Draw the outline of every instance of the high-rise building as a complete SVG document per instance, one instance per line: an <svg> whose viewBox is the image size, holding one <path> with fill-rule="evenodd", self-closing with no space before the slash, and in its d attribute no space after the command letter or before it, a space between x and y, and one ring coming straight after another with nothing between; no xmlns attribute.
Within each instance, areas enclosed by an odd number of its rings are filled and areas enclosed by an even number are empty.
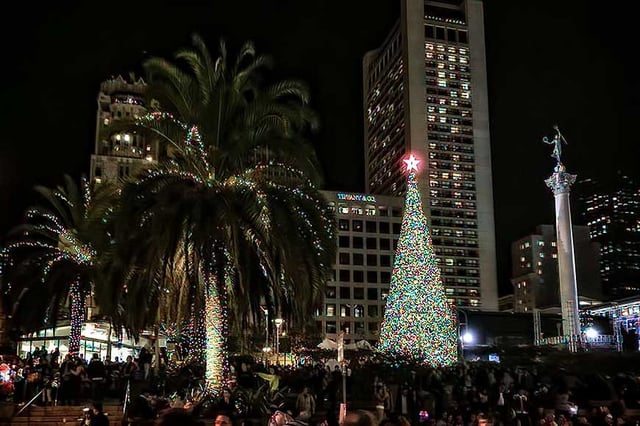
<svg viewBox="0 0 640 426"><path fill-rule="evenodd" d="M335 339L340 331L345 331L345 338L351 340L367 340L371 343L377 342L380 323L382 322L393 265L395 251L400 232L404 199L400 197L322 191L329 205L335 212L337 220L338 247L334 269L333 279L327 283L324 304L322 310L316 317L318 327L327 338Z"/></svg>
<svg viewBox="0 0 640 426"><path fill-rule="evenodd" d="M149 162L157 161L158 151L158 142L149 140L141 131L135 129L133 122L136 118L144 116L147 112L147 108L145 104L145 93L147 85L141 78L136 80L132 77L130 82L126 80L121 76L102 82L98 96L98 104L95 145L94 152L91 157L91 168L90 175L91 179L99 182L104 179L114 179L127 177L137 168ZM122 126L129 121L132 126Z"/></svg>
<svg viewBox="0 0 640 426"><path fill-rule="evenodd" d="M484 37L483 8L481 0L402 0L401 18L380 48L366 54L363 63L365 126L365 167L366 189L368 193L402 196L406 188L400 160L410 151L422 159L427 178L421 180L421 190L425 213L430 221L434 247L439 260L445 286L453 290L455 304L497 311L497 288L493 199Z"/></svg>
<svg viewBox="0 0 640 426"><path fill-rule="evenodd" d="M546 309L560 306L559 279L555 226L551 225L538 225L535 233L522 238L512 243L511 251L512 259L512 283L514 290L514 312L531 312L535 309ZM573 235L578 292L581 300L601 300L598 268L599 246L590 240L588 226L573 226Z"/></svg>
<svg viewBox="0 0 640 426"><path fill-rule="evenodd" d="M576 191L578 195L578 209L580 219L589 227L591 240L600 243L600 272L604 294L608 297L617 298L632 296L640 294L640 186L629 177L618 172L613 181L607 184L591 179L585 179L576 183Z"/></svg>

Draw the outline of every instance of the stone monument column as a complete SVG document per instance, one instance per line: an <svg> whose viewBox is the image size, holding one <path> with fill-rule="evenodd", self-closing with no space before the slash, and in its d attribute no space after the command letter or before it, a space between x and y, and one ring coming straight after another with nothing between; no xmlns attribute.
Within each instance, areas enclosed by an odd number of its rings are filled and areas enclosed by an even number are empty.
<svg viewBox="0 0 640 426"><path fill-rule="evenodd" d="M561 152L561 144L566 142L557 127L553 127L557 133L552 141L542 140L546 143L555 145L552 155L557 161L554 172L544 183L553 191L555 200L557 247L557 253L559 277L560 299L562 313L563 335L569 339L569 347L570 351L576 351L581 332L580 327L578 298L572 226L570 207L570 193L571 185L576 181L576 175L567 173L565 167L560 160Z"/></svg>

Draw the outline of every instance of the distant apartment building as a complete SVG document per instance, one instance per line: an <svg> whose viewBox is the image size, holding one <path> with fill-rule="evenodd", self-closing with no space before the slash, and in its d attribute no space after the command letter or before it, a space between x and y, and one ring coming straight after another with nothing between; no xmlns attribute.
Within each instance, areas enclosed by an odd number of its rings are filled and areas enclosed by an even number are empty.
<svg viewBox="0 0 640 426"><path fill-rule="evenodd" d="M419 183L426 215L430 222L435 252L440 261L444 284L452 293L452 302L458 306L489 310L498 310L490 138L484 36L483 6L480 0L402 0L401 17L380 48L366 54L363 61L365 136L365 180L367 193L404 196L406 177L400 162L410 151L421 159L424 172Z"/></svg>
<svg viewBox="0 0 640 426"><path fill-rule="evenodd" d="M512 243L511 251L512 261L512 282L514 294L514 312L531 312L535 309L547 309L560 306L556 234L554 225L538 225L535 233L522 238ZM589 237L589 229L585 226L573 226L574 249L578 291L581 300L600 300L600 280L598 270L598 245L592 242Z"/></svg>
<svg viewBox="0 0 640 426"><path fill-rule="evenodd" d="M130 175L137 169L151 162L157 161L159 148L158 142L147 137L134 124L135 119L143 116L148 112L145 103L145 93L147 85L141 78L126 80L121 76L101 82L98 98L98 108L96 120L96 133L94 151L91 157L90 178L94 181L99 182L106 179L113 179L124 178Z"/></svg>
<svg viewBox="0 0 640 426"><path fill-rule="evenodd" d="M576 186L576 191L578 195L578 218L589 227L591 239L600 244L600 273L604 294L609 298L620 298L634 296L640 294L640 186L631 178L619 172L613 181L607 184L591 179L585 179L578 182Z"/></svg>

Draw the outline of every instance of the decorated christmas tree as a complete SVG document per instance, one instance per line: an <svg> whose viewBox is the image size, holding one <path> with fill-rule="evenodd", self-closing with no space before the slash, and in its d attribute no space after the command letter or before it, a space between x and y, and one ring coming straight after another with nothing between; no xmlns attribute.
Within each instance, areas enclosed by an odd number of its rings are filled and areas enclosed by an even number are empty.
<svg viewBox="0 0 640 426"><path fill-rule="evenodd" d="M394 265L378 349L395 360L403 360L433 366L446 366L456 362L457 356L456 324L453 313L447 302L426 218L423 212L421 197L417 185L417 166L420 161L412 155L405 162L408 175L407 190L401 230L395 257Z"/></svg>

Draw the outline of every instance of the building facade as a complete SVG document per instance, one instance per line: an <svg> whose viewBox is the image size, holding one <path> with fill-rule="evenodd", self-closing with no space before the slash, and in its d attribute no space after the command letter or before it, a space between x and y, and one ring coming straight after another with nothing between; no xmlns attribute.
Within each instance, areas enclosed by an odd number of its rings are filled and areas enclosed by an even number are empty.
<svg viewBox="0 0 640 426"><path fill-rule="evenodd" d="M366 54L363 61L365 133L365 181L367 193L402 196L406 188L400 160L410 151L420 158L426 172L420 183L425 212L430 221L435 251L439 259L445 286L453 291L455 305L497 311L497 284L489 122L484 39L483 8L481 0L402 0L401 18L380 48Z"/></svg>
<svg viewBox="0 0 640 426"><path fill-rule="evenodd" d="M404 199L400 197L322 191L329 205L335 212L337 220L338 249L333 270L333 277L327 284L323 308L316 316L317 326L327 338L336 339L339 332L344 331L346 340L366 340L373 344L377 341L380 325L382 321L392 273L395 251L400 232Z"/></svg>
<svg viewBox="0 0 640 426"><path fill-rule="evenodd" d="M132 77L129 82L121 76L102 82L98 98L95 145L91 160L90 174L92 181L100 182L105 179L113 179L124 178L132 174L134 170L147 163L157 161L159 145L157 141L150 140L140 131L135 129L134 120L145 115L148 111L145 102L145 93L147 85L141 78L136 80Z"/></svg>
<svg viewBox="0 0 640 426"><path fill-rule="evenodd" d="M610 298L628 297L640 294L640 186L629 177L618 173L615 180L608 185L591 179L585 179L577 183L579 214L580 219L589 227L591 240L600 243L600 273L604 295Z"/></svg>
<svg viewBox="0 0 640 426"><path fill-rule="evenodd" d="M538 225L535 233L522 238L512 243L511 251L512 261L512 282L514 293L514 312L531 312L535 309L548 309L560 306L556 234L554 225ZM600 300L600 282L598 270L599 245L590 241L588 226L573 226L573 235L578 291L581 300Z"/></svg>

